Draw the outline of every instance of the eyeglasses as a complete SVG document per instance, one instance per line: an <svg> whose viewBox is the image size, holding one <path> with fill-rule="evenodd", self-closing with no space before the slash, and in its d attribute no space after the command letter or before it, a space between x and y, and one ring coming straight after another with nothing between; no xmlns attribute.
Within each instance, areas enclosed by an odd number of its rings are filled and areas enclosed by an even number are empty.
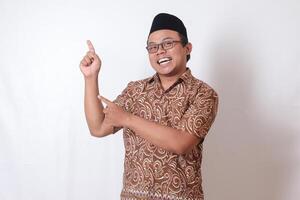
<svg viewBox="0 0 300 200"><path fill-rule="evenodd" d="M154 44L149 44L146 48L149 53L152 54L158 52L159 48L159 46L162 46L163 49L166 50L173 48L175 44L176 43L180 42L181 44L181 41L171 40L168 40L164 41L158 44L152 43Z"/></svg>

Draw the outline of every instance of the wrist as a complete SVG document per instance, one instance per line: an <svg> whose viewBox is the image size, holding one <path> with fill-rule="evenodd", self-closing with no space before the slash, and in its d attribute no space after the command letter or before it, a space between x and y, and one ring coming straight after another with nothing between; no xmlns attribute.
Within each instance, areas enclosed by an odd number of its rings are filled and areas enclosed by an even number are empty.
<svg viewBox="0 0 300 200"><path fill-rule="evenodd" d="M132 122L134 119L134 115L130 113L127 113L127 115L124 122L124 127L131 128L131 124L134 124Z"/></svg>
<svg viewBox="0 0 300 200"><path fill-rule="evenodd" d="M92 76L88 77L84 77L84 80L86 84L95 83L95 82L98 83L98 76Z"/></svg>

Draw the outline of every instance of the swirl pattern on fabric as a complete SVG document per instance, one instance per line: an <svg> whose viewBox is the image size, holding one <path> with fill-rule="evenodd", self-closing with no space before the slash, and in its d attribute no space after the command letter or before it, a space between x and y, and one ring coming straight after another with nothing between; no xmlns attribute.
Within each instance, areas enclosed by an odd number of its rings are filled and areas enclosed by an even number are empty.
<svg viewBox="0 0 300 200"><path fill-rule="evenodd" d="M214 120L217 112L218 102L218 97L216 93L209 85L198 79L192 76L190 69L187 68L186 72L167 90L163 90L159 78L157 74L149 78L129 83L122 93L118 96L114 102L128 112L154 122L181 130L185 131L183 134L189 133L199 137L201 142L196 146L187 154L179 155L165 150L150 143L136 134L131 130L125 127L123 136L124 140L125 152L123 183L123 188L121 194L121 199L125 200L146 199L155 199L174 200L180 199L203 200L201 168L202 156L202 143Z"/></svg>

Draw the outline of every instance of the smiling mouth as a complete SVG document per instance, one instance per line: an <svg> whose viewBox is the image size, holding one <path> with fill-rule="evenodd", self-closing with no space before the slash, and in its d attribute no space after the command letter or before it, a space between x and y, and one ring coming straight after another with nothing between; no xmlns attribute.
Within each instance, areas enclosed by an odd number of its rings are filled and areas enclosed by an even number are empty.
<svg viewBox="0 0 300 200"><path fill-rule="evenodd" d="M169 57L165 58L162 58L157 61L157 62L159 65L163 65L168 63L173 59Z"/></svg>

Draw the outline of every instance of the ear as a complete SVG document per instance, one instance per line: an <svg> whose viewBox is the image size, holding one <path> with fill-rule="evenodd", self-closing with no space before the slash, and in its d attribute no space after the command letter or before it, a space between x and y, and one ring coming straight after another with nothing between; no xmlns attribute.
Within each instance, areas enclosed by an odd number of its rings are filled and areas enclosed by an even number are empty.
<svg viewBox="0 0 300 200"><path fill-rule="evenodd" d="M186 51L186 55L189 55L191 53L192 49L192 44L190 42L186 44L185 47Z"/></svg>

